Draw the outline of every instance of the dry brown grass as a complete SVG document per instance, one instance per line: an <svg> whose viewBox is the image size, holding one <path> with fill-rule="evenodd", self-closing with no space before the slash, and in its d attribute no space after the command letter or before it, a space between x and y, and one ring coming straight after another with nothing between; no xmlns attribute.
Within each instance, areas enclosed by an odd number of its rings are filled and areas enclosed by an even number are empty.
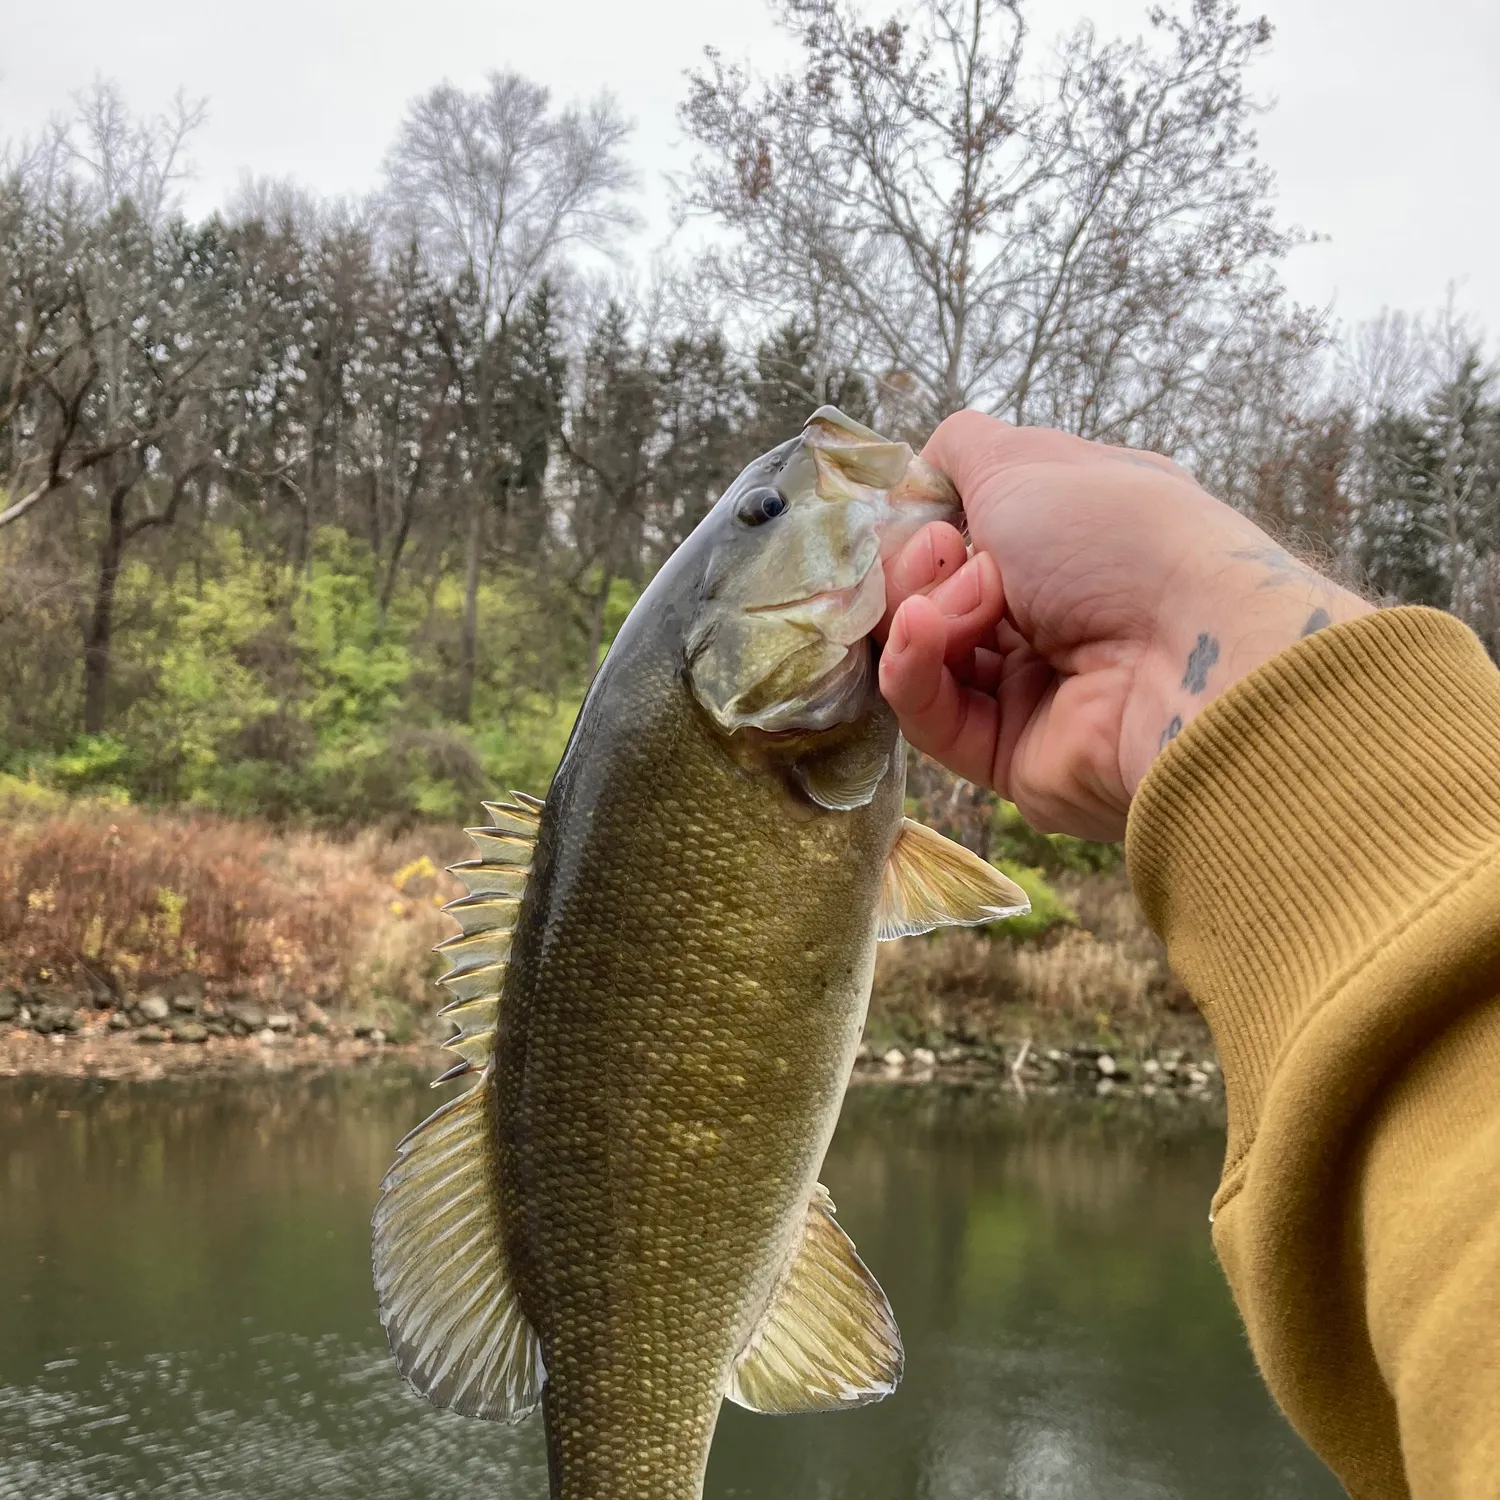
<svg viewBox="0 0 1500 1500"><path fill-rule="evenodd" d="M461 834L426 832L392 840L370 831L345 842L309 833L274 834L256 823L118 809L80 807L0 824L0 964L9 982L77 984L94 975L127 992L148 977L194 971L223 991L284 1000L306 998L359 1007L386 1000L425 1007L433 1002L431 946L453 929L436 908L456 893L438 871L460 853Z"/></svg>
<svg viewBox="0 0 1500 1500"><path fill-rule="evenodd" d="M1033 945L1013 943L1000 934L950 929L925 938L884 945L879 954L869 1033L873 1041L998 1043L1023 1036L1062 1041L1098 1033L1143 1045L1201 1023L1169 970L1162 945L1147 926L1123 874L1060 878L1057 888L1079 916L1080 926Z"/></svg>
<svg viewBox="0 0 1500 1500"><path fill-rule="evenodd" d="M76 804L20 811L0 820L0 983L81 988L92 975L129 994L150 978L190 971L201 974L215 991L289 1004L311 997L328 1006L381 1017L395 1007L429 1010L439 1002L432 945L454 930L437 908L459 892L441 868L467 852L459 830L426 830L393 839L373 830L343 840L306 832L273 832L259 823ZM1080 926L1033 945L963 929L881 947L871 1011L871 1039L991 1042L1027 1035L1064 1040L1100 1033L1147 1041L1194 1023L1194 1013L1168 972L1162 947L1146 926L1124 877L1118 874L1060 878L1057 890L1079 915Z"/></svg>

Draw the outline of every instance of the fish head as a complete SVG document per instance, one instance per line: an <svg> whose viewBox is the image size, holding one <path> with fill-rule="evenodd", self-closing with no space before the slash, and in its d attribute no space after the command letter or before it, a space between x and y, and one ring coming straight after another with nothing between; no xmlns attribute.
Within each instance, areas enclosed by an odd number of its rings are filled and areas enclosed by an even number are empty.
<svg viewBox="0 0 1500 1500"><path fill-rule="evenodd" d="M890 441L828 405L813 413L799 436L761 456L746 468L704 521L711 549L686 640L687 678L694 697L722 732L814 733L859 719L876 693L869 636L887 608L883 563L929 521L961 522L961 505L950 481L903 442Z"/></svg>

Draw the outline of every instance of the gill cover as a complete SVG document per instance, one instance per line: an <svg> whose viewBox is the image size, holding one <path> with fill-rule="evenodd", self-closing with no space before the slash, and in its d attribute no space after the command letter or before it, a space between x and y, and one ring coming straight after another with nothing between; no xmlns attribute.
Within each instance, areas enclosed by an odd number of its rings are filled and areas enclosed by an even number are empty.
<svg viewBox="0 0 1500 1500"><path fill-rule="evenodd" d="M930 520L956 520L961 508L950 481L903 443L886 439L829 405L813 413L800 436L754 461L714 508L715 541L686 641L687 679L699 703L726 735L748 727L771 732L818 732L860 717L874 689L869 635L885 612L884 560Z"/></svg>

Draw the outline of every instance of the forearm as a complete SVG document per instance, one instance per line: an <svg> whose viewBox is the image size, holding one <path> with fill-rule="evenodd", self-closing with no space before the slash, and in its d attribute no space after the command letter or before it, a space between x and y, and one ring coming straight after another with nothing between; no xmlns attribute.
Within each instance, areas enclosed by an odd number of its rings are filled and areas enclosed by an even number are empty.
<svg viewBox="0 0 1500 1500"><path fill-rule="evenodd" d="M1223 1182L1215 1199L1215 1240L1268 1382L1290 1417L1357 1496L1484 1495L1500 1457L1487 1449L1500 1407L1500 1085L1500 1008L1492 997L1500 970L1500 676L1460 626L1431 612L1395 611L1322 632L1271 662L1210 706L1157 763L1137 797L1129 832L1130 870L1147 911L1214 1030L1230 1095L1230 1141Z"/></svg>

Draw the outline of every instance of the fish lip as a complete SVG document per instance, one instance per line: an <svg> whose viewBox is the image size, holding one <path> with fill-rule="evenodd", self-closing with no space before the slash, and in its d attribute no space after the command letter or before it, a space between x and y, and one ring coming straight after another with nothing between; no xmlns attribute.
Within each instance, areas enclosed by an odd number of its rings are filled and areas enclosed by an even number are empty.
<svg viewBox="0 0 1500 1500"><path fill-rule="evenodd" d="M744 612L748 614L774 614L825 601L851 605L868 578L871 569L867 570L856 583L842 588L826 589L795 599L771 604L745 606ZM878 560L872 567L880 565Z"/></svg>
<svg viewBox="0 0 1500 1500"><path fill-rule="evenodd" d="M884 614L887 595L882 561L878 554L872 558L857 580L845 586L818 590L798 600L746 608L746 613L784 617L795 628L818 634L829 643L851 648L871 635Z"/></svg>

